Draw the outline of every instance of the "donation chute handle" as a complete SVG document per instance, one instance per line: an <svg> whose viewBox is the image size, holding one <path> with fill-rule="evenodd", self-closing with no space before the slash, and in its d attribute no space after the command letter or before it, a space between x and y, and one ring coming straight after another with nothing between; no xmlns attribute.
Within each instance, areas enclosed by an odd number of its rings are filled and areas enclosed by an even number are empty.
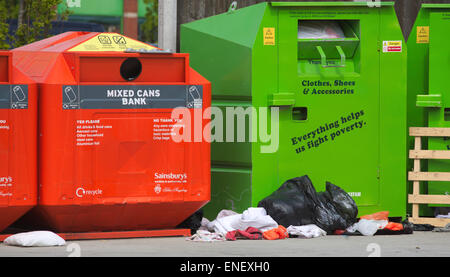
<svg viewBox="0 0 450 277"><path fill-rule="evenodd" d="M325 52L321 46L316 46L317 51L318 51L321 58L321 65L323 68L332 67L346 67L346 57L344 52L341 46L336 46L336 50L337 50L341 58L341 60L340 64L334 65L329 65L327 59Z"/></svg>

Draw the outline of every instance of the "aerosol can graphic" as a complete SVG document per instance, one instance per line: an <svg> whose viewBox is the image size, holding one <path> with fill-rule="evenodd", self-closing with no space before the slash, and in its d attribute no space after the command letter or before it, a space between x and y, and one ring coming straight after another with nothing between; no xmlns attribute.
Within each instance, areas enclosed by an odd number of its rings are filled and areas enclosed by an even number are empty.
<svg viewBox="0 0 450 277"><path fill-rule="evenodd" d="M26 96L24 92L20 86L16 86L13 88L13 92L18 102L24 101L26 98Z"/></svg>

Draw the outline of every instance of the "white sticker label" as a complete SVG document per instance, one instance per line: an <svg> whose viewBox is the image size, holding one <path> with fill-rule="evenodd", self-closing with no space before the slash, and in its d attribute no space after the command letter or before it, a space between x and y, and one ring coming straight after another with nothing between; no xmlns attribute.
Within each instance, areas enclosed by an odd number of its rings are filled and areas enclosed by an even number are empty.
<svg viewBox="0 0 450 277"><path fill-rule="evenodd" d="M361 197L361 192L348 192L348 194L352 197Z"/></svg>

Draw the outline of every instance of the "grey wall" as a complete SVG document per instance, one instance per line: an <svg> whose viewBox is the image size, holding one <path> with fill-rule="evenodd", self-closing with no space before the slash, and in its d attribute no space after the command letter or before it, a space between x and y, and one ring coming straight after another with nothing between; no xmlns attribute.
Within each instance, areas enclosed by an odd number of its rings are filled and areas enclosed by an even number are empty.
<svg viewBox="0 0 450 277"><path fill-rule="evenodd" d="M179 28L180 24L186 23L203 18L226 12L234 0L178 0L178 39L179 37ZM408 38L410 32L420 8L420 3L450 3L450 0L389 0L395 2L395 7L405 38ZM262 2L280 2L280 0L238 0L238 8L240 8ZM342 1L351 2L354 0L309 0L295 1L296 2L318 2L335 1L337 2ZM294 1L292 0L281 0L284 1ZM179 49L179 38L178 41L178 51Z"/></svg>

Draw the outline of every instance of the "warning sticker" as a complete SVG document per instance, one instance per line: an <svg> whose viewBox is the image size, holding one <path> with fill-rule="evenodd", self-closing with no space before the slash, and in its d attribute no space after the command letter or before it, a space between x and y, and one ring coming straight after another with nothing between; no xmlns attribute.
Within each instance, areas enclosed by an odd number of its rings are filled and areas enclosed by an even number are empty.
<svg viewBox="0 0 450 277"><path fill-rule="evenodd" d="M102 33L74 47L67 51L74 52L74 51L81 52L92 51L96 52L101 51L111 51L122 52L128 49L139 49L152 50L157 48L148 44L114 33Z"/></svg>
<svg viewBox="0 0 450 277"><path fill-rule="evenodd" d="M417 43L429 43L430 29L430 27L428 26L418 26L417 29Z"/></svg>
<svg viewBox="0 0 450 277"><path fill-rule="evenodd" d="M264 45L275 45L275 28L265 28L263 29L264 41Z"/></svg>
<svg viewBox="0 0 450 277"><path fill-rule="evenodd" d="M384 53L395 52L402 52L402 41L383 41L383 51Z"/></svg>

